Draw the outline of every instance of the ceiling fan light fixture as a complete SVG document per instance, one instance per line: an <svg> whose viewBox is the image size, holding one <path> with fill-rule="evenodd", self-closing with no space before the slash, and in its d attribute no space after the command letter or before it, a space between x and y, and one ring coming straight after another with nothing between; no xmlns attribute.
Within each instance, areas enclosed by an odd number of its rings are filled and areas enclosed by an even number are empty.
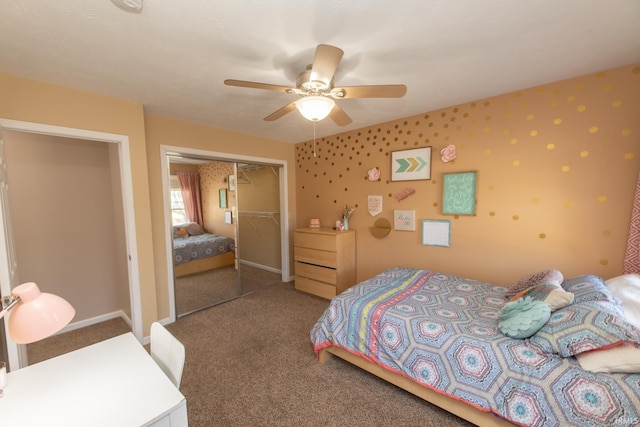
<svg viewBox="0 0 640 427"><path fill-rule="evenodd" d="M295 102L295 106L303 117L310 121L319 121L327 117L335 105L335 102L330 98L322 96L313 95L311 96L307 96L300 99Z"/></svg>
<svg viewBox="0 0 640 427"><path fill-rule="evenodd" d="M111 0L113 4L114 4L121 9L128 12L133 13L141 13L143 6L143 0Z"/></svg>

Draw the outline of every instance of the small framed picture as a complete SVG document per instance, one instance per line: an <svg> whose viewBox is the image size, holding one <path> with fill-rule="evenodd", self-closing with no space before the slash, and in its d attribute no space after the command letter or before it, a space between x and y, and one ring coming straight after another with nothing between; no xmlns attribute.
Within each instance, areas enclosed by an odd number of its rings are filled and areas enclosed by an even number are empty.
<svg viewBox="0 0 640 427"><path fill-rule="evenodd" d="M224 212L224 220L225 224L232 224L232 211L228 210Z"/></svg>
<svg viewBox="0 0 640 427"><path fill-rule="evenodd" d="M394 230L407 231L415 231L415 210L394 210Z"/></svg>
<svg viewBox="0 0 640 427"><path fill-rule="evenodd" d="M226 209L227 207L227 190L223 188L219 190L219 204L220 208Z"/></svg>
<svg viewBox="0 0 640 427"><path fill-rule="evenodd" d="M427 180L431 179L431 147L425 147L423 148L413 149L391 152L391 181Z"/></svg>
<svg viewBox="0 0 640 427"><path fill-rule="evenodd" d="M228 178L228 190L231 191L236 191L236 175L229 175Z"/></svg>

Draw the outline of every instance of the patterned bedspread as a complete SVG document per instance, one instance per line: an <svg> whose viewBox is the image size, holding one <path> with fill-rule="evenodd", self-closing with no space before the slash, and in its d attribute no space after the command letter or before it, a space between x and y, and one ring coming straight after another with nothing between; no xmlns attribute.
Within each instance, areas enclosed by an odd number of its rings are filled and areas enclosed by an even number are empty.
<svg viewBox="0 0 640 427"><path fill-rule="evenodd" d="M316 352L328 346L337 346L365 358L389 370L406 376L420 384L472 405L481 410L494 413L518 425L535 426L627 426L640 424L640 374L595 374L582 370L574 357L563 358L556 354L546 352L528 340L511 339L500 333L497 328L498 312L507 300L504 295L505 288L481 282L429 271L404 268L393 268L349 289L335 298L311 331L311 338Z"/></svg>
<svg viewBox="0 0 640 427"><path fill-rule="evenodd" d="M188 262L193 260L215 256L231 251L235 250L235 242L232 238L220 235L206 233L199 235L173 239L174 255L174 261L176 265Z"/></svg>

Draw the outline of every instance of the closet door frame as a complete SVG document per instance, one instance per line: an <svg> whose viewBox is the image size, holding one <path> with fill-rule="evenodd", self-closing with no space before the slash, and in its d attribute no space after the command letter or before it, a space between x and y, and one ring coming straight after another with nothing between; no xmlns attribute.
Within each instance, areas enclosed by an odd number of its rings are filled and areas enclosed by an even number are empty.
<svg viewBox="0 0 640 427"><path fill-rule="evenodd" d="M129 142L128 136L116 134L49 125L45 124L4 119L0 118L0 129L29 133L41 134L71 138L90 141L97 141L118 144L118 150L122 196L125 236L128 258L128 272L132 331L139 341L143 343L143 334L139 271L134 205L133 186ZM12 370L17 369L26 365L24 358L24 348L7 338L6 342L9 366ZM0 257L0 276L3 295L10 295L9 265L7 263L7 257ZM6 247L7 243L5 234L3 231L0 235L0 244ZM67 326L63 331L71 330L71 326ZM6 227L11 224L1 224ZM8 337L7 324L5 328ZM1 221L6 222L4 216Z"/></svg>
<svg viewBox="0 0 640 427"><path fill-rule="evenodd" d="M283 282L289 282L293 279L290 273L289 246L288 181L288 169L286 160L266 158L229 153L203 150L178 146L161 145L160 149L164 221L166 252L167 276L169 303L169 315L171 323L176 320L176 315L174 273L172 241L171 231L172 227L171 214L169 171L169 165L168 156L172 154L200 157L213 161L221 161L239 163L253 163L279 167L281 171L279 175L280 206L281 224L280 232L281 246L281 277Z"/></svg>

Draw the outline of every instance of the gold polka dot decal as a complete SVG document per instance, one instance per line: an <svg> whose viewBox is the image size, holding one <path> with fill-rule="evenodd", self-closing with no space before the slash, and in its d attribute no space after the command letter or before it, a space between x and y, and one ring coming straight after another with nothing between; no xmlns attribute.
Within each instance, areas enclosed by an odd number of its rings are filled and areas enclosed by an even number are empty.
<svg viewBox="0 0 640 427"><path fill-rule="evenodd" d="M546 234L542 233L540 233L538 237L541 239L545 239L546 238Z"/></svg>
<svg viewBox="0 0 640 427"><path fill-rule="evenodd" d="M617 100L613 102L612 105L613 108L617 108L621 106L622 105L622 101L618 100Z"/></svg>
<svg viewBox="0 0 640 427"><path fill-rule="evenodd" d="M598 128L597 126L593 126L589 128L588 131L590 134L594 134L598 132Z"/></svg>
<svg viewBox="0 0 640 427"><path fill-rule="evenodd" d="M576 110L579 112L584 112L586 110L586 106L585 105L581 105L576 108Z"/></svg>
<svg viewBox="0 0 640 427"><path fill-rule="evenodd" d="M493 217L496 216L496 213L492 211L490 213L489 211L489 216Z"/></svg>
<svg viewBox="0 0 640 427"><path fill-rule="evenodd" d="M603 195L597 197L597 201L600 203L603 203L607 201L607 197Z"/></svg>
<svg viewBox="0 0 640 427"><path fill-rule="evenodd" d="M555 144L551 143L548 143L547 145L547 149L550 150L556 149L555 148Z"/></svg>
<svg viewBox="0 0 640 427"><path fill-rule="evenodd" d="M601 259L599 263L604 266L604 265L608 265L608 260L606 259Z"/></svg>
<svg viewBox="0 0 640 427"><path fill-rule="evenodd" d="M627 153L624 155L624 159L626 160L630 160L634 159L635 156L634 153Z"/></svg>
<svg viewBox="0 0 640 427"><path fill-rule="evenodd" d="M512 138L510 141L510 144L514 145L518 143L518 140L516 138Z"/></svg>
<svg viewBox="0 0 640 427"><path fill-rule="evenodd" d="M631 130L629 129L623 129L621 133L623 136L627 136L631 135Z"/></svg>
<svg viewBox="0 0 640 427"><path fill-rule="evenodd" d="M566 201L564 204L565 208L569 208L573 207L573 202L570 201Z"/></svg>
<svg viewBox="0 0 640 427"><path fill-rule="evenodd" d="M561 171L567 173L565 172L569 172L570 171L570 167L567 165L563 166L562 165Z"/></svg>
<svg viewBox="0 0 640 427"><path fill-rule="evenodd" d="M585 158L589 157L589 152L585 150L580 152L580 156L581 158Z"/></svg>
<svg viewBox="0 0 640 427"><path fill-rule="evenodd" d="M556 125L560 125L562 123L562 119L561 118L557 118L553 120L553 123Z"/></svg>
<svg viewBox="0 0 640 427"><path fill-rule="evenodd" d="M536 137L538 135L538 131L537 130L533 130L530 132L530 136L532 137Z"/></svg>
<svg viewBox="0 0 640 427"><path fill-rule="evenodd" d="M532 198L532 202L533 204L537 204L539 203L539 199L538 198L534 198L533 200Z"/></svg>
<svg viewBox="0 0 640 427"><path fill-rule="evenodd" d="M516 160L512 162L513 166L518 167L516 166L520 166L520 161Z"/></svg>
<svg viewBox="0 0 640 427"><path fill-rule="evenodd" d="M514 215L513 214L512 219L515 221L519 220L519 216L518 215Z"/></svg>
<svg viewBox="0 0 640 427"><path fill-rule="evenodd" d="M602 233L603 236L606 237L610 237L612 233L611 232L610 230L604 230Z"/></svg>

